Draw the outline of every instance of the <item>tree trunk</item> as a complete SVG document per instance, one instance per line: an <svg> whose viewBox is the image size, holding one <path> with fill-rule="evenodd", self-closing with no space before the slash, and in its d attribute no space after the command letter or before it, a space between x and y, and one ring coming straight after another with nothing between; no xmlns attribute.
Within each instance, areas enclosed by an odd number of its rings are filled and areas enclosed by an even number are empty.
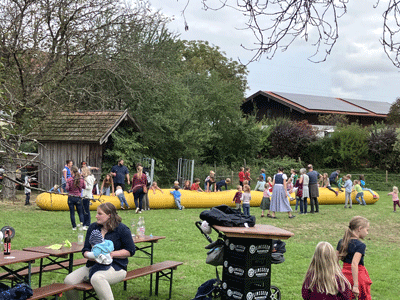
<svg viewBox="0 0 400 300"><path fill-rule="evenodd" d="M12 181L7 179L7 176L8 177L15 180L16 178L16 174L15 169L16 171L16 164L11 161L10 161L6 158L4 169L3 183L2 194L2 199L10 200L15 201L16 199L16 192L15 183Z"/></svg>

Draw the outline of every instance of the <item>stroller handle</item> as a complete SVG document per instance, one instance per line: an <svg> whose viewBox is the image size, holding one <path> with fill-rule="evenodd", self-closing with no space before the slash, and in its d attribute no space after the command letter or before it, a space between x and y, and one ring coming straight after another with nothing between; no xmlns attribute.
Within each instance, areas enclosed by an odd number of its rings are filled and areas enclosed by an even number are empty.
<svg viewBox="0 0 400 300"><path fill-rule="evenodd" d="M199 230L211 244L213 242L211 238L208 234L204 233L201 227L202 222L200 221L196 221L195 224L196 226Z"/></svg>

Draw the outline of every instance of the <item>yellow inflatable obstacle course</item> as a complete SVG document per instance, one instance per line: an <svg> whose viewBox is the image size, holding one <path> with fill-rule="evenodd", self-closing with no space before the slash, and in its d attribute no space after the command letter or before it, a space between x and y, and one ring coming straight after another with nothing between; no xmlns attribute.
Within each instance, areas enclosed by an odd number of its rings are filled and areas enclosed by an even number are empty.
<svg viewBox="0 0 400 300"><path fill-rule="evenodd" d="M222 204L234 207L235 205L232 201L234 196L237 191L233 190L207 193L194 191L180 190L182 195L181 198L181 204L187 208L209 208ZM36 203L42 210L69 210L67 202L68 196L65 194L56 194L46 192L37 196ZM153 209L176 208L173 196L169 193L173 189L162 189L163 193L157 190L155 194L150 190L148 194L150 206ZM320 195L318 199L320 204L345 204L345 193L340 191L337 197L332 191L325 188L319 188ZM106 202L110 202L114 204L118 210L121 206L118 197L114 196L95 195L90 210L96 210L99 204ZM261 204L263 193L258 191L251 191L251 206L255 207ZM364 198L367 204L372 204L379 200L379 195L375 192L378 198L373 198L372 194L368 191L364 191ZM135 208L133 194L125 192L125 196L128 203L131 208ZM351 196L353 204L357 204L355 197L356 193L354 191ZM292 200L290 205L294 205L296 201ZM290 195L294 198L294 194Z"/></svg>

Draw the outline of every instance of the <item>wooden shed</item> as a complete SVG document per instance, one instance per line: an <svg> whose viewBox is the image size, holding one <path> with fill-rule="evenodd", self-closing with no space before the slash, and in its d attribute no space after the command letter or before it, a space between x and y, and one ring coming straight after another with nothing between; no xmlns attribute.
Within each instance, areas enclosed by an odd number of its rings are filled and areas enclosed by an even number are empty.
<svg viewBox="0 0 400 300"><path fill-rule="evenodd" d="M119 127L133 127L135 131L140 131L139 127L126 110L124 111L94 111L72 112L62 112L45 119L40 128L33 136L39 141L38 154L39 168L38 177L39 187L48 189L55 185L61 183L62 171L66 160L73 160L74 164L79 167L81 162L84 161L90 166L98 167L99 169L92 172L98 180L100 180L103 158L103 154L110 142L110 135Z"/></svg>

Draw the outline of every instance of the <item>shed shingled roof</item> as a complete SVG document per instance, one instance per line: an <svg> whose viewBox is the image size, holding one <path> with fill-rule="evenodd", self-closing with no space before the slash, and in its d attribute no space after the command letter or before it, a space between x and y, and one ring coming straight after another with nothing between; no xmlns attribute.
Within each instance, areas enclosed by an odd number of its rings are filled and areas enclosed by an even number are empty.
<svg viewBox="0 0 400 300"><path fill-rule="evenodd" d="M118 127L121 122L126 121L132 125L138 132L140 129L133 118L128 114L127 110L124 111L93 111L71 112L62 112L52 116L44 120L38 131L33 134L35 138L40 141L89 142L97 142L101 144L105 143L114 130Z"/></svg>

